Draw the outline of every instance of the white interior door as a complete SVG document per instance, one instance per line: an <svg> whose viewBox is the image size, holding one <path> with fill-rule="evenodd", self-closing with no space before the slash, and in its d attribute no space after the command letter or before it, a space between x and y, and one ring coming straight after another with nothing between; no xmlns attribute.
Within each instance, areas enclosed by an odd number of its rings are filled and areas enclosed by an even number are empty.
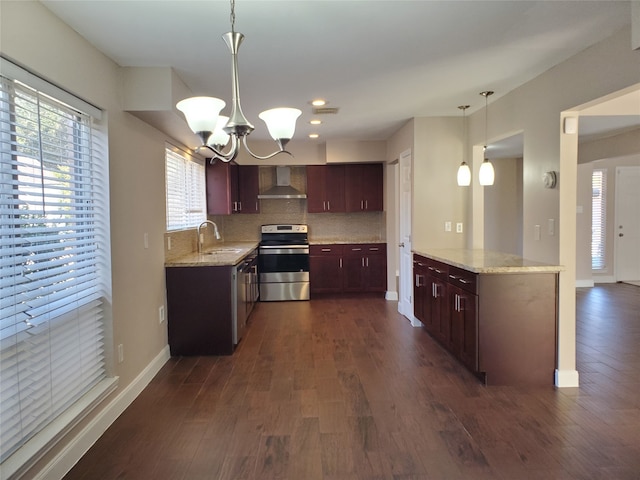
<svg viewBox="0 0 640 480"><path fill-rule="evenodd" d="M412 157L411 150L407 150L400 155L399 164L400 171L399 176L399 261L399 294L398 311L412 322L413 326L417 322L413 314L413 286L411 233L412 181Z"/></svg>
<svg viewBox="0 0 640 480"><path fill-rule="evenodd" d="M640 167L616 167L615 222L614 240L615 244L615 263L616 267L615 276L617 281L640 281L640 216L637 211L640 204Z"/></svg>

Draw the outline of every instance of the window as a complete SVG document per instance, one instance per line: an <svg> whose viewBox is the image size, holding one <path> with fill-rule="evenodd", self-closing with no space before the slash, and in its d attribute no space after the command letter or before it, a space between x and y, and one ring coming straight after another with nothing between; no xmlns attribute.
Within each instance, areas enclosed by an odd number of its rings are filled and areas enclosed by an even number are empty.
<svg viewBox="0 0 640 480"><path fill-rule="evenodd" d="M206 201L205 168L203 163L190 158L171 148L166 148L166 210L167 230L175 230L196 227L206 219Z"/></svg>
<svg viewBox="0 0 640 480"><path fill-rule="evenodd" d="M77 402L83 395L100 390L106 384L104 298L110 297L108 198L108 166L100 147L102 140L97 134L92 117L14 79L0 76L0 401L0 462L9 477L17 462L26 463L34 444L42 448L66 427L60 426L55 434L50 434L60 422L70 423L66 416L84 402ZM20 448L20 461L11 456Z"/></svg>
<svg viewBox="0 0 640 480"><path fill-rule="evenodd" d="M595 169L592 174L592 237L591 246L592 270L602 270L606 268L605 256L606 222L606 169Z"/></svg>

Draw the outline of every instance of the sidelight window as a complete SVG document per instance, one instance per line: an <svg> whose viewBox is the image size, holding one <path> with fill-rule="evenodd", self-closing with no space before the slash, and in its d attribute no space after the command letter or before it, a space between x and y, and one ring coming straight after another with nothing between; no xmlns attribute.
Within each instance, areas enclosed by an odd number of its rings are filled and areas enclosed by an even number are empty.
<svg viewBox="0 0 640 480"><path fill-rule="evenodd" d="M592 270L604 270L606 267L605 257L606 253L605 249L606 245L606 190L607 182L606 169L595 169L592 174L592 237L591 246Z"/></svg>

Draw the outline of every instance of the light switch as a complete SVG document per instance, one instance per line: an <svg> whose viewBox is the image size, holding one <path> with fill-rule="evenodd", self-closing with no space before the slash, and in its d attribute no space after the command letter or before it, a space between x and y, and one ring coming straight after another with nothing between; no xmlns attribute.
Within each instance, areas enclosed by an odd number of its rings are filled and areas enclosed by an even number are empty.
<svg viewBox="0 0 640 480"><path fill-rule="evenodd" d="M462 233L463 231L463 223L459 222L460 223L456 223L456 233Z"/></svg>

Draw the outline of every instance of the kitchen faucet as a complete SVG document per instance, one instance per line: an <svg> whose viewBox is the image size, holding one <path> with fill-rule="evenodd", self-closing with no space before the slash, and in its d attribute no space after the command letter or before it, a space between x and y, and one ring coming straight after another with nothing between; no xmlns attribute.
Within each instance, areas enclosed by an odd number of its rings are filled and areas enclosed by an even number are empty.
<svg viewBox="0 0 640 480"><path fill-rule="evenodd" d="M214 233L216 240L220 240L221 236L217 227L216 223L210 220L204 220L197 228L197 233L198 253L202 253L202 249L204 241L203 234L201 234L201 229L204 225L206 227L207 224L211 224L214 229Z"/></svg>

